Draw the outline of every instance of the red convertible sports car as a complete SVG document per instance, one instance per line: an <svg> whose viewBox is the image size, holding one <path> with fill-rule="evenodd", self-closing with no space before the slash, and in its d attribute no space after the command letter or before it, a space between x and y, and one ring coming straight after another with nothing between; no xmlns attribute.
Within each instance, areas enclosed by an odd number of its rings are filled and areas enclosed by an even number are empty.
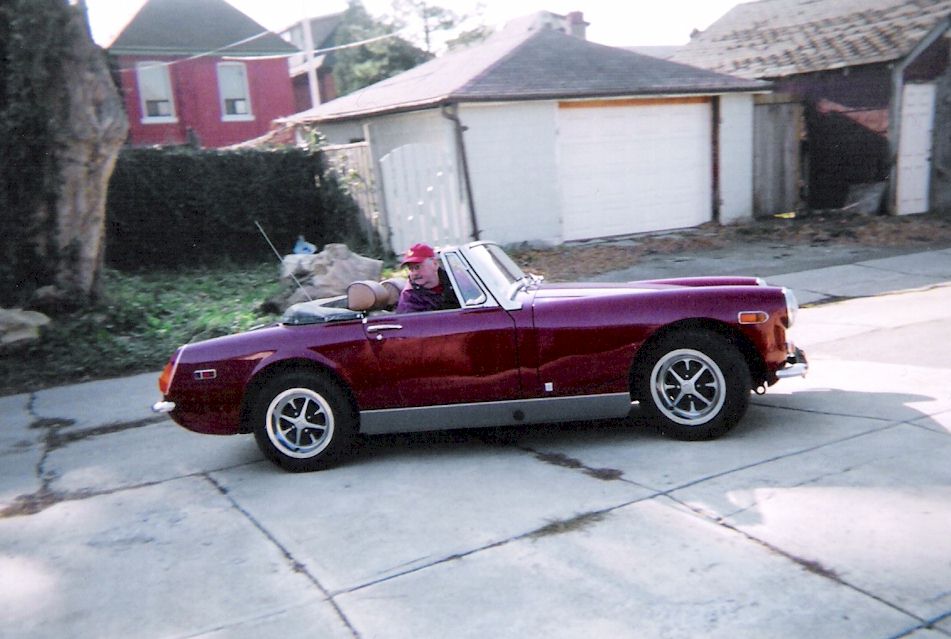
<svg viewBox="0 0 951 639"><path fill-rule="evenodd" d="M193 432L216 434L253 433L264 456L290 471L320 470L345 456L357 435L554 422L627 416L636 401L643 416L673 438L692 440L715 438L736 425L746 410L751 390L762 392L781 378L806 374L805 356L786 337L799 307L792 292L751 277L709 277L642 281L625 283L553 284L523 272L497 244L479 242L440 250L439 257L460 308L404 314L392 313L400 284L356 281L341 297L291 306L279 324L183 346L172 355L158 382L164 399L152 407Z"/></svg>

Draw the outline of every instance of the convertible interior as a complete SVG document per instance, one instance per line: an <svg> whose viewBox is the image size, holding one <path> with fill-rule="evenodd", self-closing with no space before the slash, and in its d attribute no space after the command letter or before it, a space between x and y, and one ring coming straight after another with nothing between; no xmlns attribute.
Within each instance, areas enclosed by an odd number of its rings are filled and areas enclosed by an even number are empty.
<svg viewBox="0 0 951 639"><path fill-rule="evenodd" d="M296 325L315 324L356 319L368 314L391 313L397 304L400 293L406 284L405 278L393 277L379 282L372 280L362 280L351 283L343 295L304 302L293 305L286 310L281 320L283 324Z"/></svg>

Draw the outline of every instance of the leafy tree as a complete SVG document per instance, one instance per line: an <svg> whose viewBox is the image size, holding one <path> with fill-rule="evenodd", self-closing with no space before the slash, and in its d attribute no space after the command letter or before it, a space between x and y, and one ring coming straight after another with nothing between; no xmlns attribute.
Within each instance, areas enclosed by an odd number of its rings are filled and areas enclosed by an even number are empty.
<svg viewBox="0 0 951 639"><path fill-rule="evenodd" d="M484 41L494 32L493 28L485 25L481 25L461 32L455 37L447 41L447 46L450 51L456 50L462 48Z"/></svg>
<svg viewBox="0 0 951 639"><path fill-rule="evenodd" d="M440 31L449 31L456 28L465 18L459 14L451 10L431 3L426 0L393 0L394 11L403 23L417 23L422 32L425 51L432 53L433 49L433 36Z"/></svg>
<svg viewBox="0 0 951 639"><path fill-rule="evenodd" d="M466 26L480 20L484 11L483 3L477 4L471 13L460 13L425 0L393 0L393 8L398 24L416 33L425 50L431 53L437 48L440 35L449 49L453 49L483 40L491 33L491 29L482 24L463 30ZM449 36L457 34L454 38Z"/></svg>
<svg viewBox="0 0 951 639"><path fill-rule="evenodd" d="M431 55L399 36L395 35L355 47L337 50L334 68L334 75L338 94L344 95L398 74L431 59ZM393 34L398 30L395 25L376 19L369 15L359 0L350 0L342 21L336 32L335 45L340 46Z"/></svg>

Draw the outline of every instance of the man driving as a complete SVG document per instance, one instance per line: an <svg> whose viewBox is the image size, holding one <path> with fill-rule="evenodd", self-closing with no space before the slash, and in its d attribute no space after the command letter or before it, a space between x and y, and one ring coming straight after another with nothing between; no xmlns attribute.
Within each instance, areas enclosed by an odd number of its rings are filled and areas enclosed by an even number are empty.
<svg viewBox="0 0 951 639"><path fill-rule="evenodd" d="M434 248L422 243L416 243L405 252L400 264L408 270L408 282L405 288L401 291L396 310L397 313L417 312L458 308L459 304L446 273L440 266Z"/></svg>

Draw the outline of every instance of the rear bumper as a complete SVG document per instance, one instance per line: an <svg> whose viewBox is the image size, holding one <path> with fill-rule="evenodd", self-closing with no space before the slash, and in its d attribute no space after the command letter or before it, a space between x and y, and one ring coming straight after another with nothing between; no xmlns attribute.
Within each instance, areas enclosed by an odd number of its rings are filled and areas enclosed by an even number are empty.
<svg viewBox="0 0 951 639"><path fill-rule="evenodd" d="M795 377L804 377L808 371L808 362L805 353L799 347L794 347L793 352L788 356L784 367L776 371L776 377L780 379Z"/></svg>
<svg viewBox="0 0 951 639"><path fill-rule="evenodd" d="M159 401L152 405L151 410L156 413L160 413L164 414L172 412L176 406L174 402L164 401Z"/></svg>

